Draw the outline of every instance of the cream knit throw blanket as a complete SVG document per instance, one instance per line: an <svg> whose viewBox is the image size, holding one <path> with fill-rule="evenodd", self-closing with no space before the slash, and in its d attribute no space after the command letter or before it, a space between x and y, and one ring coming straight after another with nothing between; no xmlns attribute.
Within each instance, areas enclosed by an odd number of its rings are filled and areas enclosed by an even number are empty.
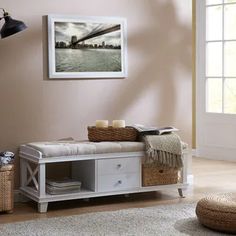
<svg viewBox="0 0 236 236"><path fill-rule="evenodd" d="M177 134L173 133L169 134L161 135L146 135L144 136L144 140L146 144L146 151L147 157L146 155L145 163L155 163L158 165L164 166L172 168L179 168L183 167L182 154L182 144L180 138Z"/></svg>

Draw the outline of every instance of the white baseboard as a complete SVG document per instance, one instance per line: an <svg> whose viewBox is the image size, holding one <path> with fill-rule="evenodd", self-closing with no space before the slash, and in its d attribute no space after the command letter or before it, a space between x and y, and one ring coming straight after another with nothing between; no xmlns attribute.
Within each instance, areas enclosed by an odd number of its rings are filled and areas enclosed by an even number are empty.
<svg viewBox="0 0 236 236"><path fill-rule="evenodd" d="M200 157L199 151L196 147L195 149L192 149L192 156L196 157Z"/></svg>
<svg viewBox="0 0 236 236"><path fill-rule="evenodd" d="M197 156L197 150L196 149L192 149L192 156Z"/></svg>
<svg viewBox="0 0 236 236"><path fill-rule="evenodd" d="M198 148L197 151L197 156L201 157L205 159L216 160L227 161L234 162L236 161L235 152L236 154L236 150L235 148L231 148L213 147L205 147L201 148Z"/></svg>

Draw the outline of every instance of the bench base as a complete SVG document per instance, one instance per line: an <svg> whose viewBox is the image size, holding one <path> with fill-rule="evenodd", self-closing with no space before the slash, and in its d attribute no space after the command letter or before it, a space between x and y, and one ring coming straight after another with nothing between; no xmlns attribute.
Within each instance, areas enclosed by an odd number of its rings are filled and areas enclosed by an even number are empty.
<svg viewBox="0 0 236 236"><path fill-rule="evenodd" d="M172 185L164 185L160 186L144 187L139 189L133 190L126 190L118 192L106 193L90 193L86 194L86 195L79 192L76 195L75 193L60 195L52 195L55 197L51 197L53 196L47 194L44 198L40 198L36 196L28 189L21 188L20 191L23 195L37 202L38 202L38 212L41 213L46 213L48 208L48 203L57 201L61 201L79 199L83 199L87 201L89 201L90 198L106 196L119 195L123 195L126 197L133 193L149 192L160 191L168 189L174 189L178 190L179 196L179 197L184 198L183 191L187 189L188 188L188 184L174 184Z"/></svg>
<svg viewBox="0 0 236 236"><path fill-rule="evenodd" d="M144 155L144 152L115 153L87 155L82 157L80 156L74 157L37 158L24 153L20 153L21 173L21 183L20 192L25 196L33 200L38 203L38 210L41 214L47 212L48 203L57 201L61 201L77 199L87 199L96 197L127 194L143 192L159 191L169 189L174 189L178 190L179 196L184 198L182 189L183 190L188 187L187 180L187 157L188 153L186 150L183 157L184 166L180 172L180 176L179 183L175 184L152 186L142 187L142 159ZM82 187L81 191L77 192L55 195L53 195L46 193L46 164L50 163L67 162L71 161L72 178L80 180L82 183Z"/></svg>

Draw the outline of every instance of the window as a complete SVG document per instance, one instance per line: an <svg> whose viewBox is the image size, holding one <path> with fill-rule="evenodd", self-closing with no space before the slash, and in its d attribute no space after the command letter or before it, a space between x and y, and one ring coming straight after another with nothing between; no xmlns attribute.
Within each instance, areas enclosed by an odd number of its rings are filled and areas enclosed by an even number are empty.
<svg viewBox="0 0 236 236"><path fill-rule="evenodd" d="M206 59L205 63L206 95L206 111L208 112L219 113L236 114L236 0L206 0L206 20L205 45Z"/></svg>

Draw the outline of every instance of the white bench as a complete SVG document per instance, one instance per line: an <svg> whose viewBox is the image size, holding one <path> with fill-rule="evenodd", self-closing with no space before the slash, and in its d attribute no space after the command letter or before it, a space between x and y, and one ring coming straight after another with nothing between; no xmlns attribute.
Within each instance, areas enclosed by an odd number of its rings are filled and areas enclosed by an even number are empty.
<svg viewBox="0 0 236 236"><path fill-rule="evenodd" d="M46 212L49 201L50 202L75 199L89 198L101 196L135 193L140 192L156 191L166 189L178 189L179 195L183 198L182 189L187 188L187 159L188 151L186 146L183 157L184 166L181 171L181 176L180 180L177 184L142 187L142 159L145 154L145 147L143 143L139 142L99 142L101 143L68 141L58 142L30 143L25 145L21 145L19 153L20 159L20 171L21 181L20 190L23 195L37 202L39 212ZM82 188L80 192L56 195L51 195L46 192L46 164L51 163L58 163L61 162L71 162L72 178L79 179L82 183Z"/></svg>

